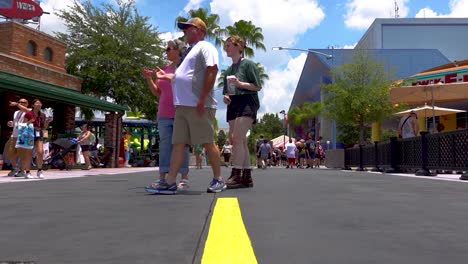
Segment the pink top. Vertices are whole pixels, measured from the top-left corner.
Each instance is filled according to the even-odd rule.
[[[175,108],[173,100],[173,96],[172,87],[170,81],[169,81],[165,79],[158,79],[157,84],[161,92],[159,102],[158,111],[157,115],[160,117],[170,118],[174,118],[175,114]],[[169,64],[162,69],[167,73],[174,73],[174,71],[170,66]]]

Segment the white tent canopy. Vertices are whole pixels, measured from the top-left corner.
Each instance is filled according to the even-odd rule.
[[[271,140],[273,143],[273,147],[284,147],[284,144],[289,142],[289,138],[290,137],[281,135]],[[296,141],[293,137],[292,140],[294,142]]]

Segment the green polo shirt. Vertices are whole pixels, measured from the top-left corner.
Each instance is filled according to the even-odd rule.
[[[260,80],[260,75],[258,69],[256,65],[253,61],[244,58],[238,63],[232,64],[226,71],[224,77],[224,83],[223,94],[227,94],[227,76],[231,75],[235,75],[238,80],[242,82],[245,82],[253,84],[258,87],[261,87]],[[240,88],[238,88],[235,95],[252,94],[257,94],[257,91],[252,91]]]

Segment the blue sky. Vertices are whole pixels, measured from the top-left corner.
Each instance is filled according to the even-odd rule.
[[[326,48],[332,46],[336,48],[353,48],[368,28],[375,18],[388,18],[395,17],[395,0],[233,0],[136,0],[136,5],[140,14],[151,18],[151,23],[156,26],[164,39],[169,39],[180,36],[181,32],[174,27],[174,19],[179,15],[185,16],[188,10],[200,7],[208,8],[211,12],[219,15],[221,26],[231,25],[236,21],[242,19],[251,21],[257,26],[262,28],[265,39],[266,52],[257,51],[253,60],[265,66],[270,79],[265,85],[260,93],[261,106],[260,113],[270,113],[288,109],[306,58],[306,53],[294,51],[272,51],[270,47],[277,46],[304,48]],[[399,18],[430,17],[468,17],[468,0],[397,0]],[[64,29],[63,23],[54,15],[54,10],[67,8],[71,0],[43,0],[41,5],[45,11],[51,12],[51,15],[44,15],[41,26],[44,31],[55,31]],[[218,99],[219,105],[217,117],[221,127],[225,126],[225,106],[222,101]],[[225,69],[230,63],[230,59],[225,56],[224,52],[220,51],[220,68]],[[219,89],[216,97],[221,98]],[[95,4],[103,1],[93,0]],[[114,0],[105,0],[110,2]]]

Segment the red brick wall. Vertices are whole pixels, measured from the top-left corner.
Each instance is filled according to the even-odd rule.
[[[9,21],[0,23],[0,59],[0,70],[12,73],[29,78],[43,81],[75,90],[81,91],[81,79],[77,77],[67,74],[65,70],[65,44],[49,35],[18,23]],[[28,41],[33,41],[37,46],[37,54],[34,56],[28,54]],[[44,50],[48,47],[53,51],[52,61],[47,61],[44,57]]]
[[[64,67],[65,65],[65,51],[66,47],[64,43],[49,35],[19,23],[9,21],[7,22],[0,23],[0,36],[2,36],[0,43],[0,52],[6,53],[13,56],[41,65],[46,66],[59,71],[65,71]],[[28,41],[33,41],[37,46],[37,52],[35,56],[28,54]],[[44,50],[48,47],[53,51],[52,61],[48,61],[44,59]]]

